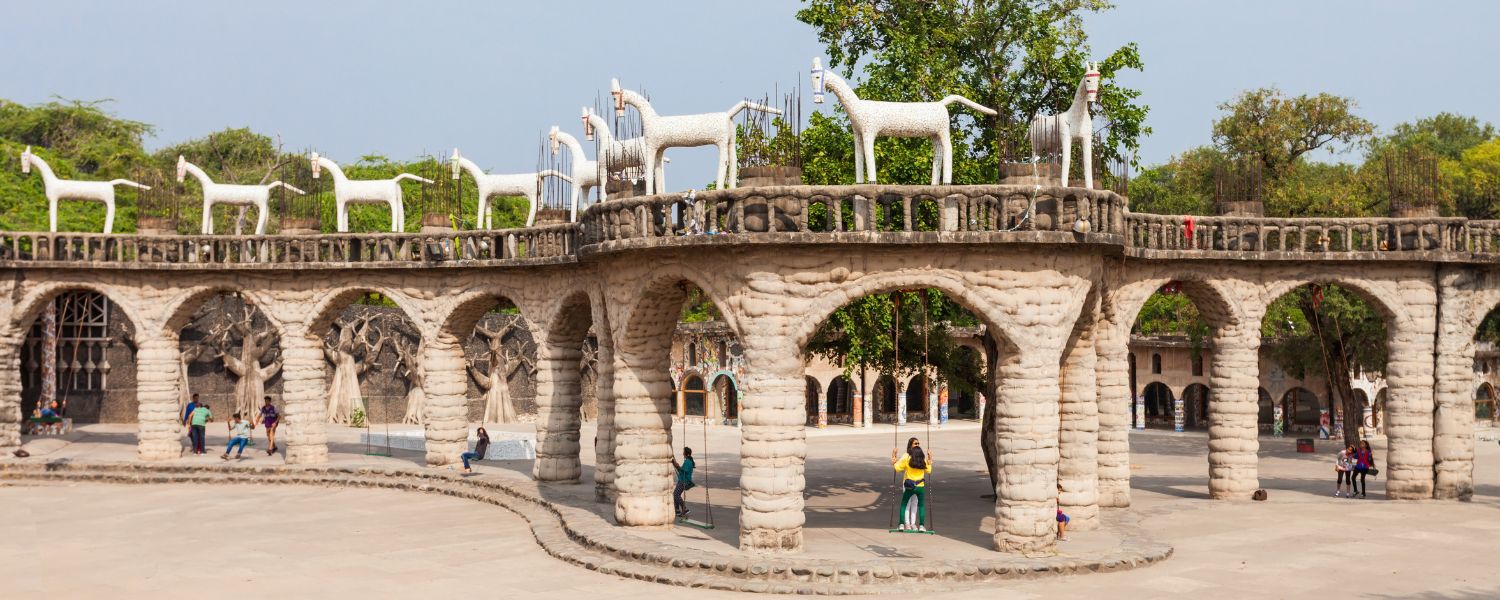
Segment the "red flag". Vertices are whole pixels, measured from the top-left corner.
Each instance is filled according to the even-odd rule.
[[[1194,233],[1195,225],[1193,217],[1189,215],[1184,217],[1184,227],[1185,239],[1191,242]]]
[[[1312,305],[1315,311],[1317,311],[1323,299],[1323,294],[1321,286],[1313,286],[1312,301]]]

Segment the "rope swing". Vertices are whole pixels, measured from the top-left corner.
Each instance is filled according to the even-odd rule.
[[[924,477],[923,486],[928,508],[925,519],[927,527],[925,530],[896,528],[896,513],[901,510],[901,499],[904,495],[904,473],[894,472],[894,485],[897,499],[892,505],[888,531],[895,533],[915,533],[936,534],[932,497],[932,483],[930,477]],[[921,396],[924,402],[928,402],[928,415],[924,443],[930,450],[931,446],[930,440],[932,416],[930,412],[934,409],[929,400],[929,342],[928,333],[930,328],[929,301],[926,291],[920,290],[923,312],[923,362],[921,370]],[[892,294],[894,309],[893,328],[893,350],[898,368],[900,361],[899,347],[902,295],[906,291],[899,291]],[[893,428],[893,453],[901,453],[899,432],[901,421],[898,415]],[[898,408],[898,413],[905,407],[902,403]],[[905,398],[898,398],[898,402],[905,403]]]
[[[694,456],[695,468],[701,468],[703,475],[703,502],[708,522],[699,521],[685,517],[677,517],[677,523],[706,530],[716,528],[709,493],[709,470],[707,466],[708,442],[707,390],[704,390],[705,398],[705,413],[702,424],[703,436],[703,444],[701,448],[702,457]],[[682,445],[684,448],[687,435],[687,415],[684,414],[682,422]]]

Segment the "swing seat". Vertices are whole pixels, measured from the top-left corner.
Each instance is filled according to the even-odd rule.
[[[707,530],[715,529],[715,525],[684,517],[680,517],[675,520],[677,524],[693,527],[700,529]]]
[[[925,530],[902,529],[896,528],[894,529],[888,529],[889,533],[923,534],[934,535],[938,532],[931,529],[923,531]]]

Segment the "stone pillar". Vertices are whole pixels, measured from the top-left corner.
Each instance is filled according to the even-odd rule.
[[[424,392],[427,397],[425,408],[425,459],[428,466],[436,467],[461,463],[461,455],[468,450],[468,376],[462,342],[455,336],[445,331],[435,335],[421,358],[426,370]],[[496,385],[504,385],[503,380]]]
[[[1466,267],[1444,265],[1439,267],[1439,291],[1440,296],[1436,343],[1434,437],[1434,498],[1470,500],[1473,494],[1474,428],[1474,391],[1477,386],[1473,369],[1475,351],[1474,336],[1476,323],[1468,320],[1473,316],[1486,314],[1488,306],[1474,307],[1469,300],[1474,294],[1473,278]]]
[[[4,376],[0,376],[0,459],[8,457],[21,445],[20,424],[22,420],[21,407],[21,369],[20,352],[24,337],[24,331],[7,328],[0,335],[0,368],[4,368]]]
[[[596,434],[594,442],[595,452],[595,485],[596,499],[603,501],[614,499],[615,452],[614,352],[601,336],[596,361],[596,397],[597,409]]]
[[[580,362],[582,357],[581,340],[568,343],[543,343],[538,346],[536,393],[538,415],[536,423],[537,449],[533,475],[538,481],[579,482],[581,475],[580,453],[581,397]],[[544,340],[548,338],[538,332],[533,334],[535,339]]]
[[[668,373],[669,365],[667,348],[659,347],[670,343],[670,331],[662,335],[662,339],[639,344],[646,347],[628,352],[623,348],[617,348],[615,358],[615,515],[617,523],[629,526],[659,526],[672,524],[675,516],[671,496],[675,471],[672,465],[673,453],[670,436],[673,390]]]
[[[821,429],[827,427],[829,420],[828,416],[827,389],[818,394],[816,402],[817,408],[817,427]],[[830,388],[832,384],[830,381]]]
[[[1102,322],[1096,328],[1097,338],[1094,345],[1097,357],[1096,374],[1098,429],[1097,441],[1099,506],[1121,508],[1130,506],[1130,473],[1129,434],[1133,399],[1129,387],[1128,335],[1112,323]]]
[[[1079,531],[1095,529],[1099,526],[1098,462],[1097,442],[1099,431],[1096,377],[1097,363],[1093,329],[1084,329],[1064,353],[1060,376],[1060,417],[1058,483],[1061,488],[1058,502],[1072,520],[1071,527]]]
[[[1173,422],[1174,432],[1181,433],[1185,431],[1185,419],[1186,415],[1185,406],[1185,398],[1179,395],[1173,398]]]
[[[1260,334],[1258,318],[1253,324],[1222,324],[1214,338],[1210,380],[1209,441],[1209,494],[1216,499],[1247,499],[1258,487],[1258,403]]]
[[[765,552],[800,552],[803,540],[806,441],[803,397],[805,388],[801,352],[780,344],[783,340],[769,336],[747,335],[744,341],[747,361],[754,368],[747,382],[747,391],[741,400],[741,507],[739,543],[741,550]],[[751,324],[745,328],[753,331],[755,326]]]
[[[906,391],[905,387],[899,377],[893,376],[895,394],[894,403],[896,406],[896,417],[898,425],[903,426],[907,424],[907,414]]]
[[[283,360],[283,395],[285,422],[279,426],[279,441],[286,444],[286,461],[290,464],[317,464],[327,462],[327,401],[326,360],[321,341],[311,335],[303,328],[287,324],[280,342]]]
[[[1060,391],[1059,383],[1061,348],[1023,347],[1004,356],[999,369],[999,386],[994,427],[1001,465],[997,492],[995,545],[999,551],[1023,553],[1051,552],[1055,547],[1057,494],[1058,444],[1060,425],[1059,403]]]
[[[1386,376],[1388,384],[1387,416],[1387,455],[1384,465],[1377,464],[1386,480],[1387,497],[1393,499],[1429,499],[1434,495],[1434,385],[1436,334],[1435,314],[1436,298],[1431,291],[1421,292],[1412,285],[1413,289],[1403,289],[1401,300],[1409,315],[1409,319],[1396,319],[1394,325],[1389,324],[1388,361]]]
[[[178,405],[180,378],[179,349],[177,340],[160,334],[161,328],[143,324],[138,330],[137,344],[138,454],[141,460],[170,460],[182,456],[182,429]],[[231,412],[232,407],[218,407],[221,415]]]

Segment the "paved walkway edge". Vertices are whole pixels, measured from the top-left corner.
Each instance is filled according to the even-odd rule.
[[[996,553],[995,558],[940,561],[904,559],[874,559],[856,562],[781,555],[729,555],[651,541],[634,536],[583,510],[551,503],[506,482],[412,469],[281,466],[260,467],[168,465],[66,461],[22,461],[0,462],[0,483],[76,481],[128,484],[177,483],[305,485],[380,488],[440,494],[482,502],[508,509],[527,521],[537,542],[547,554],[566,562],[606,574],[670,585],[749,592],[830,595],[929,592],[965,589],[989,582],[1119,571],[1155,564],[1172,556],[1172,546],[1149,538],[1129,513],[1110,511],[1103,514],[1104,524],[1124,540],[1118,551],[1077,556],[1026,557]]]

